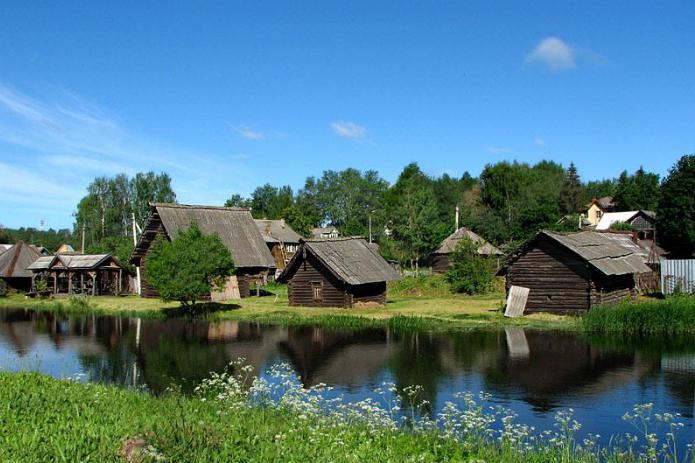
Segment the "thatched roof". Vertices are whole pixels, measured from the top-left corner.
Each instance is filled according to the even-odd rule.
[[[35,246],[29,245],[22,241],[18,241],[15,245],[0,254],[0,277],[9,278],[30,278],[32,275],[31,271],[27,270],[28,266],[42,256]]]
[[[165,203],[154,203],[150,205],[158,213],[169,239],[175,239],[179,232],[189,227],[194,220],[205,235],[217,234],[231,253],[236,267],[251,267],[274,268],[275,262],[258,230],[249,210],[242,208],[232,208],[209,206],[184,205]]]
[[[290,269],[301,259],[305,252],[313,255],[338,279],[350,285],[359,285],[378,282],[397,280],[401,276],[378,253],[375,247],[370,245],[362,238],[348,237],[342,238],[303,241],[299,249],[278,279],[283,282],[289,274]]]
[[[506,268],[515,261],[539,238],[546,237],[577,255],[592,267],[606,276],[621,275],[652,272],[652,269],[645,264],[643,253],[639,246],[626,234],[603,233],[592,231],[584,231],[572,233],[559,233],[547,231],[541,231],[522,247],[520,251],[513,254],[499,273],[503,274]]]
[[[504,255],[501,251],[481,237],[472,231],[465,227],[461,227],[445,239],[440,246],[434,253],[437,254],[448,254],[454,251],[460,240],[467,238],[479,245],[477,252],[481,255]]]
[[[284,219],[277,220],[259,219],[254,219],[257,227],[263,238],[266,243],[278,243],[278,242],[294,244],[298,244],[302,238],[299,234],[295,232],[292,228],[287,225]]]

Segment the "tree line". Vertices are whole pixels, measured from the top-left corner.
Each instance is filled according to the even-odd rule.
[[[260,185],[248,197],[233,193],[224,206],[250,208],[254,218],[283,219],[300,234],[308,237],[313,226],[336,226],[343,235],[368,236],[370,229],[384,256],[414,266],[423,261],[454,228],[455,207],[460,209],[460,225],[468,227],[503,249],[512,249],[540,229],[577,230],[579,218],[593,197],[613,196],[618,211],[643,209],[658,211],[658,238],[661,244],[678,255],[691,255],[695,249],[695,200],[691,198],[695,185],[695,155],[685,155],[670,171],[662,182],[659,175],[641,168],[632,173],[624,171],[618,177],[584,182],[574,164],[566,167],[556,162],[546,160],[533,164],[505,161],[487,165],[477,178],[465,171],[460,177],[447,174],[437,176],[427,175],[416,162],[406,165],[394,183],[390,183],[373,170],[360,171],[356,169],[326,170],[319,176],[307,176],[302,188],[296,191],[289,185]],[[176,202],[176,197],[168,174],[148,172],[129,177],[123,174],[112,177],[98,177],[88,186],[86,195],[77,203],[72,237],[62,240],[79,247],[84,228],[86,252],[111,252],[125,262],[132,248],[132,215],[141,227],[148,216],[148,202]],[[34,232],[26,240],[34,243],[45,237]],[[4,239],[19,236],[16,232],[4,230]]]

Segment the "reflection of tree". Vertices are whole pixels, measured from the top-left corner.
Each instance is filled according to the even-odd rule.
[[[423,386],[424,390],[422,399],[429,401],[430,406],[426,407],[426,412],[432,413],[437,396],[439,383],[445,375],[445,371],[441,361],[442,337],[438,336],[432,336],[426,333],[414,332],[395,332],[391,334],[399,347],[391,358],[389,363],[395,378],[396,385],[401,393],[406,386],[417,385]]]

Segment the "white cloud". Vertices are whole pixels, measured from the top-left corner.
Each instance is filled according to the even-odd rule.
[[[365,138],[367,134],[367,129],[363,126],[358,125],[352,122],[338,121],[334,121],[330,125],[334,133],[335,134],[340,137],[355,140],[361,140]]]
[[[230,156],[231,159],[234,160],[247,160],[251,158],[251,157],[249,154],[245,153],[238,153]]]
[[[534,144],[539,147],[543,149],[546,145],[545,139],[538,137],[534,139]]]
[[[526,62],[539,62],[545,65],[549,71],[554,72],[575,68],[576,66],[576,60],[577,50],[569,45],[561,39],[556,37],[548,37],[541,40],[537,45],[527,56]]]
[[[244,125],[236,125],[228,124],[228,127],[239,135],[243,138],[249,140],[258,140],[263,139],[265,135],[262,132],[255,130],[248,126]]]
[[[497,155],[508,154],[512,154],[513,150],[509,148],[505,147],[494,146],[490,146],[489,148],[488,146],[488,151],[492,154]]]
[[[49,155],[41,158],[42,161],[57,167],[88,172],[93,172],[102,175],[106,174],[113,175],[124,173],[131,175],[136,173],[131,166],[126,165],[122,163],[87,156],[69,155]]]

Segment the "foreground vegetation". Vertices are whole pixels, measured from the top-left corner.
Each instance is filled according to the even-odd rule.
[[[631,335],[649,335],[653,334],[664,335],[684,333],[689,334],[695,333],[695,298],[687,295],[670,296],[663,300],[650,299],[641,301],[637,303],[625,303],[609,306],[593,308],[582,317],[583,325],[586,330],[599,333],[623,333]]]
[[[420,387],[407,387],[400,396],[393,385],[387,384],[374,392],[389,400],[381,407],[373,399],[349,404],[341,398],[327,399],[322,394],[327,387],[304,389],[286,366],[280,366],[268,373],[272,382],[253,377],[250,369],[235,361],[228,373],[214,374],[199,387],[193,397],[172,392],[159,397],[114,387],[60,380],[33,373],[0,373],[0,388],[3,392],[0,410],[0,460],[9,462],[78,461],[114,461],[145,462],[154,461],[305,462],[486,461],[509,462],[586,462],[689,461],[687,455],[679,455],[674,438],[667,434],[661,443],[651,427],[658,422],[669,432],[676,432],[681,426],[673,415],[654,415],[650,405],[638,406],[623,419],[633,422],[648,439],[628,435],[620,446],[600,447],[594,437],[576,438],[581,425],[572,419],[571,412],[559,412],[555,419],[556,429],[541,433],[516,422],[513,413],[500,409],[488,411],[486,395],[460,394],[457,403],[448,403],[434,420],[421,412],[426,404],[418,400]]]

